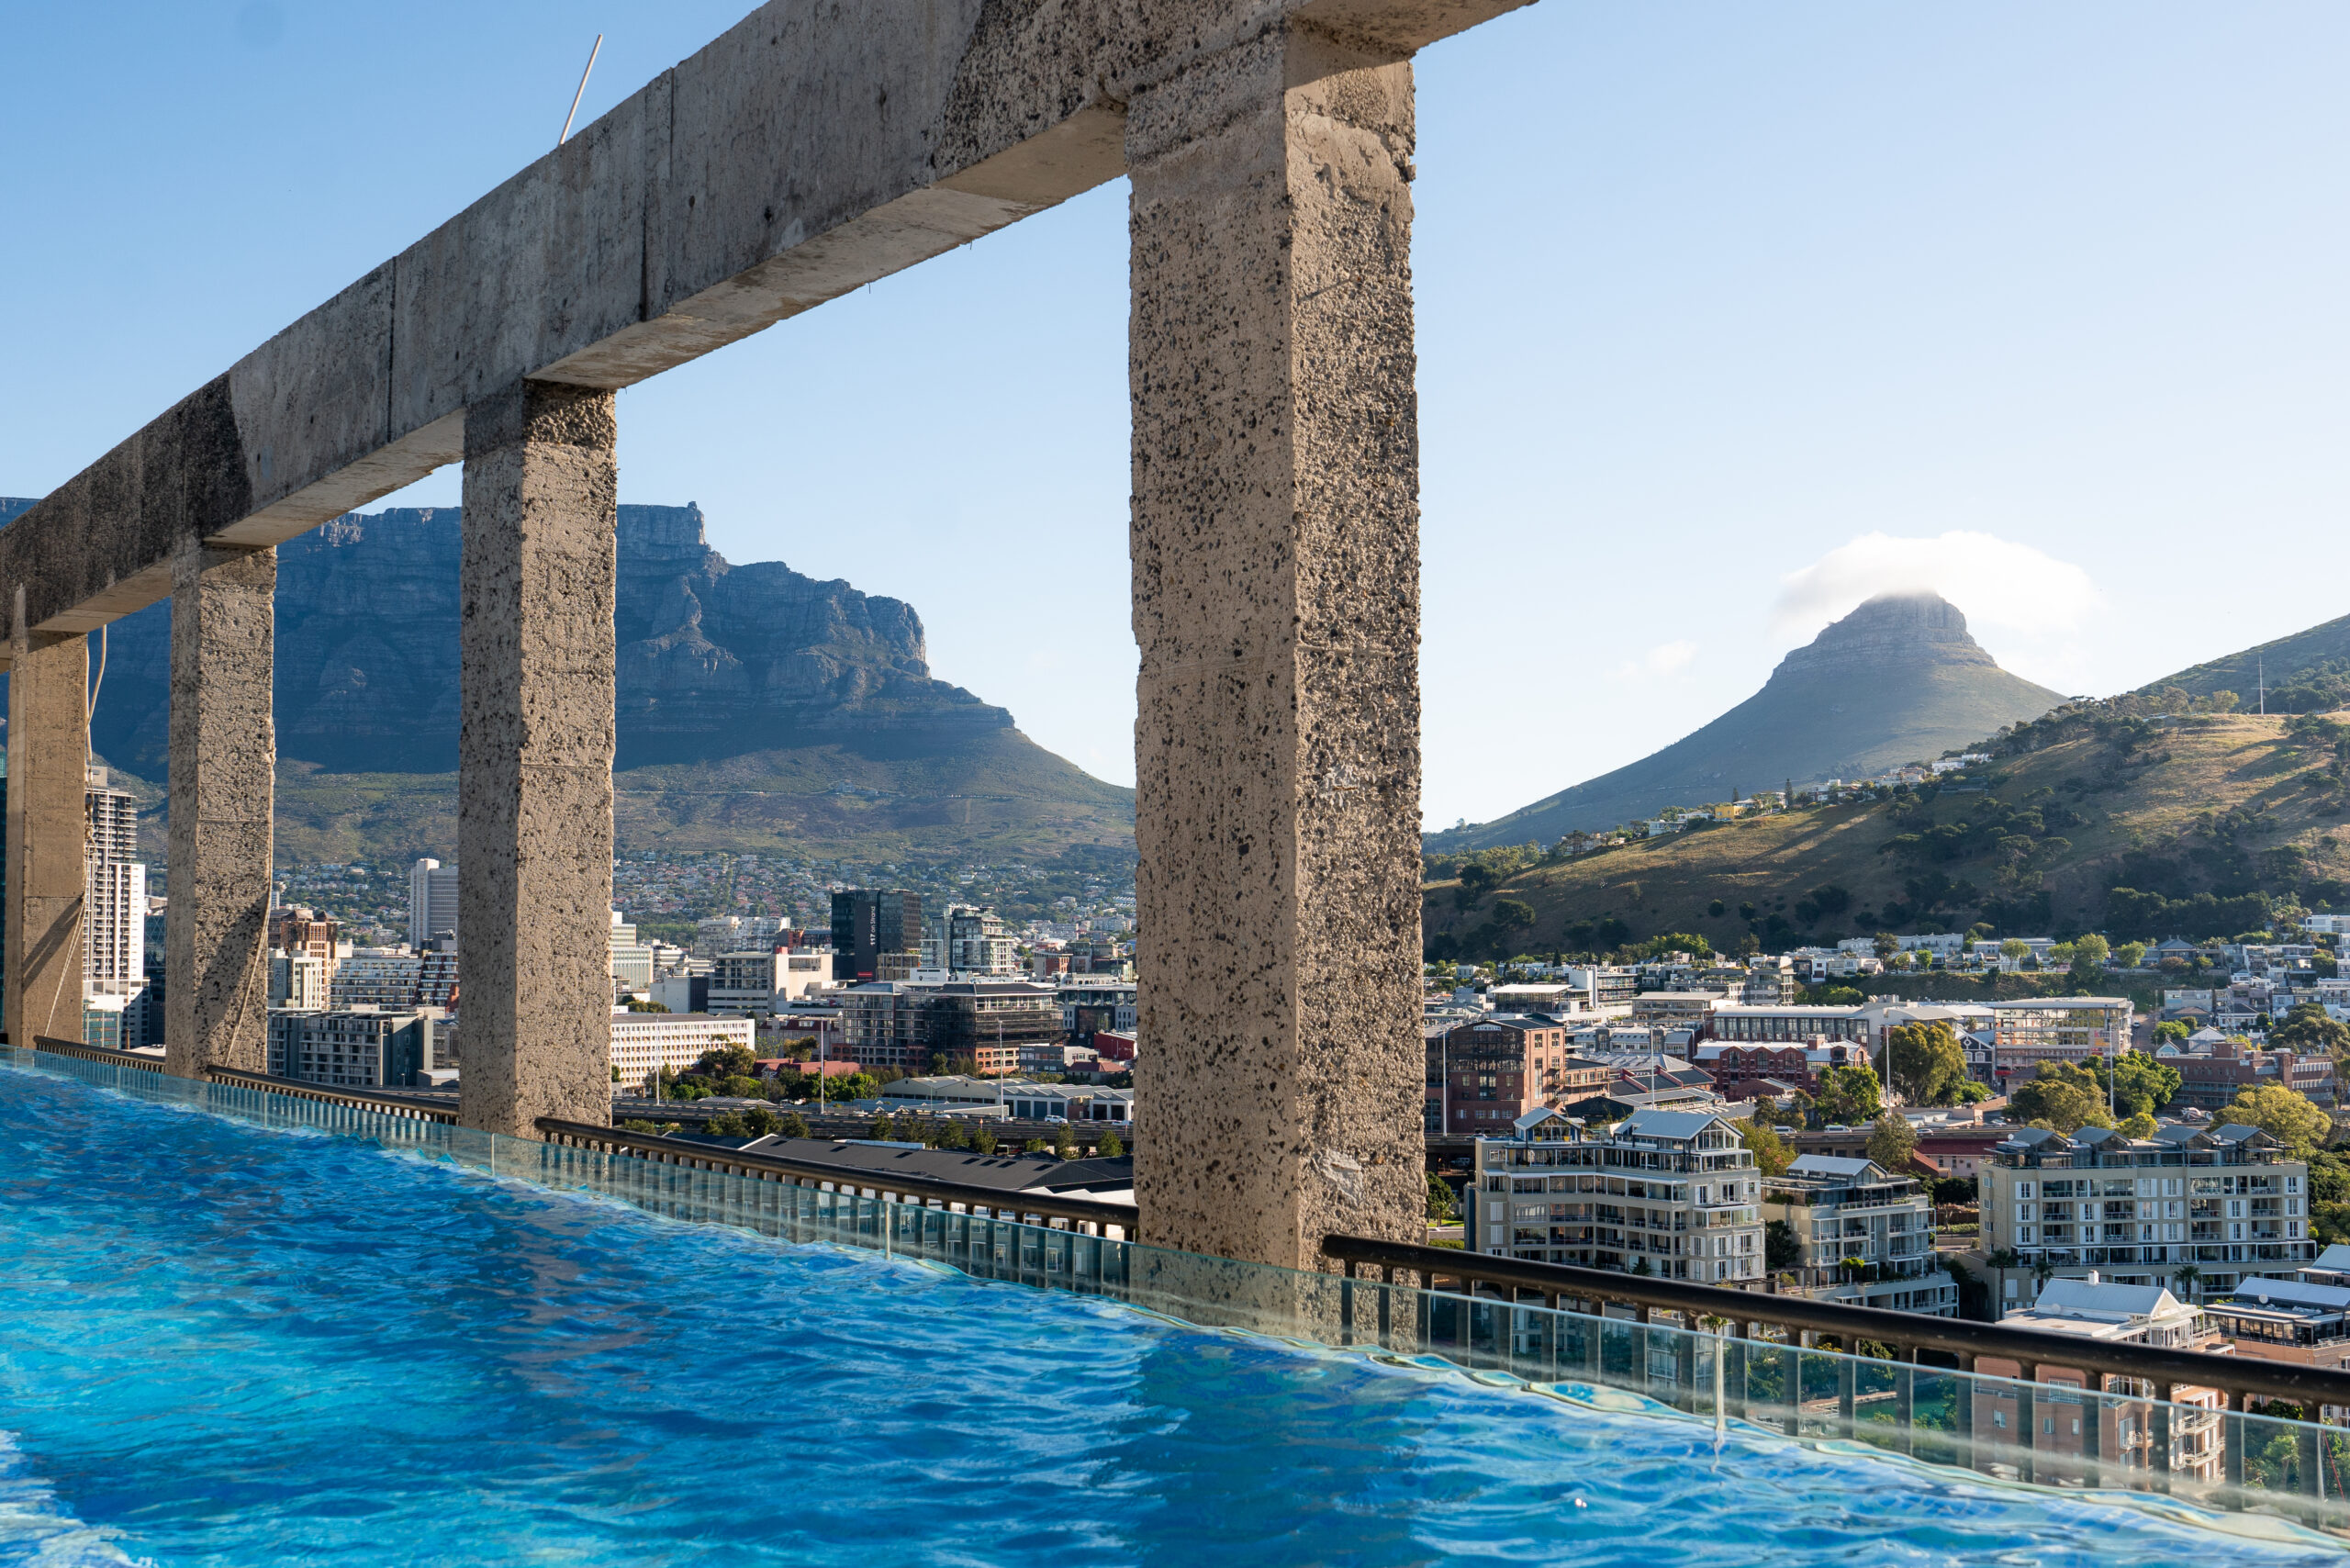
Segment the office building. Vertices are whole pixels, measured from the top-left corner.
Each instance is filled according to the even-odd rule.
[[[920,952],[923,932],[922,894],[905,890],[845,890],[832,894],[832,935],[835,978],[846,984],[878,980],[880,972],[879,954]]]
[[[272,1009],[268,1022],[268,1063],[271,1075],[333,1087],[373,1089],[416,1086],[421,1074],[434,1066],[434,1019],[420,1013],[361,1007],[315,1011]]]
[[[437,934],[458,934],[458,868],[453,865],[445,866],[433,858],[420,858],[411,868],[408,939],[411,952],[422,953]]]
[[[654,978],[654,956],[651,946],[639,940],[635,925],[624,920],[620,911],[610,911],[609,939],[610,974],[618,991],[623,993],[649,992]]]
[[[2127,998],[2070,997],[1991,1002],[1992,1025],[1989,1082],[2001,1092],[2035,1076],[2040,1063],[2051,1061],[2083,1064],[2094,1057],[2114,1058],[2131,1047],[2133,1007]]]
[[[1800,1249],[1795,1282],[1803,1295],[1861,1305],[1950,1316],[1958,1314],[1956,1282],[1940,1267],[1932,1248],[1932,1202],[1915,1179],[1889,1174],[1869,1159],[1804,1155],[1779,1176],[1764,1178],[1762,1214],[1765,1225],[1785,1224]]]
[[[1650,1273],[1660,1277],[1732,1285],[1762,1278],[1760,1173],[1730,1123],[1706,1112],[1642,1110],[1611,1126],[1572,1119],[1551,1108],[1528,1111],[1504,1137],[1478,1138],[1465,1234],[1471,1249],[1494,1256]]]
[[[977,1060],[982,1046],[996,1053],[1028,1046],[1053,1046],[1064,1041],[1063,1014],[1056,989],[1007,979],[989,980],[954,980],[933,988],[930,999],[931,1018],[929,1044],[933,1057],[943,1055],[948,1061]]]

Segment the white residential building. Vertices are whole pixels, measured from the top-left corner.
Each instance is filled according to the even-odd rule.
[[[611,1015],[610,1062],[619,1074],[617,1084],[632,1092],[644,1087],[656,1069],[680,1072],[691,1067],[709,1050],[732,1045],[755,1049],[755,1026],[752,1019],[721,1017],[707,1014],[653,1014],[615,1010]]]
[[[1805,1155],[1777,1177],[1765,1178],[1762,1212],[1766,1225],[1785,1224],[1801,1250],[1796,1271],[1801,1294],[1879,1308],[1956,1316],[1958,1288],[1933,1255],[1931,1200],[1914,1179],[1889,1174],[1868,1159]]]
[[[137,807],[130,794],[110,787],[107,768],[92,766],[85,772],[85,798],[88,836],[85,861],[85,918],[84,924],[84,997],[133,998],[145,988],[145,942],[148,902],[145,865],[137,859]]]
[[[1509,1137],[1478,1139],[1466,1234],[1471,1249],[1495,1256],[1653,1273],[1662,1277],[1722,1283],[1759,1280],[1762,1271],[1760,1176],[1730,1122],[1707,1112],[1642,1110],[1610,1127],[1571,1119],[1553,1108],[1536,1108],[1518,1117]]]

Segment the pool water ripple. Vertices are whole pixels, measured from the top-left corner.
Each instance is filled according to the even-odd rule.
[[[1097,1564],[1423,1564],[1469,1561],[1681,1565],[2169,1562],[2219,1551],[2249,1568],[2342,1560],[2323,1545],[2226,1537],[2140,1510],[1936,1478],[1899,1465],[1736,1435],[1719,1454],[1700,1425],[1595,1410],[1427,1371],[1188,1327],[1109,1303],[976,1281],[934,1267],[655,1219],[618,1203],[544,1191],[333,1137],[288,1135],[16,1070],[0,1070],[0,1562],[829,1564],[867,1553],[898,1563],[1027,1564],[1048,1553]]]

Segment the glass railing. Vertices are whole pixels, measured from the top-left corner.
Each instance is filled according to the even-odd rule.
[[[2300,1410],[2214,1408],[2226,1396],[2183,1388],[2168,1402],[2117,1380],[2104,1391],[1896,1361],[1883,1346],[1739,1338],[1728,1321],[1663,1322],[1530,1300],[1243,1263],[1002,1217],[647,1159],[624,1153],[506,1137],[237,1083],[196,1082],[112,1063],[0,1047],[0,1066],[69,1077],[148,1101],[192,1106],[261,1126],[330,1132],[505,1178],[601,1194],[669,1218],[743,1228],[783,1241],[859,1247],[986,1279],[1103,1296],[1183,1322],[1353,1350],[1550,1398],[1692,1422],[1726,1433],[1874,1453],[1940,1473],[2060,1490],[2076,1499],[2199,1515],[2210,1523],[2269,1533],[2311,1529],[2350,1540],[2350,1429],[2300,1419]]]

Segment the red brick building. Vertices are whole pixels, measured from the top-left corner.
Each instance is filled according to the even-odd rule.
[[[1749,1100],[1763,1093],[1776,1093],[1776,1084],[1793,1085],[1816,1095],[1822,1073],[1830,1066],[1870,1065],[1869,1048],[1861,1041],[1814,1039],[1807,1042],[1735,1044],[1714,1042],[1697,1046],[1693,1052],[1693,1064],[1712,1077],[1718,1092],[1727,1100]]]
[[[1428,1136],[1461,1138],[1505,1134],[1524,1111],[1556,1103],[1562,1092],[1572,1091],[1575,1098],[1606,1087],[1611,1070],[1604,1064],[1572,1056],[1567,1044],[1569,1030],[1555,1020],[1531,1015],[1498,1014],[1430,1029],[1427,1036],[1425,1128]]]

